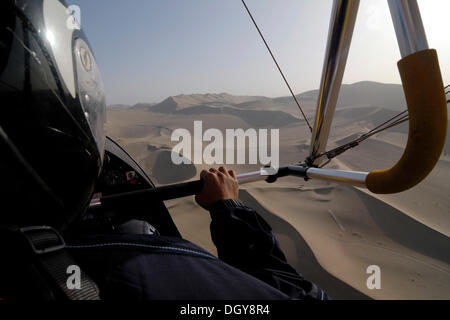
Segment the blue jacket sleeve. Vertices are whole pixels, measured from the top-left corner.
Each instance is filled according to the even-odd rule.
[[[224,200],[216,203],[211,207],[210,212],[212,218],[211,227],[211,233],[212,239],[217,248],[219,257],[223,261],[249,274],[279,290],[294,299],[314,299],[323,300],[328,299],[326,293],[313,283],[304,279],[287,261],[269,224],[254,210],[235,200]]]

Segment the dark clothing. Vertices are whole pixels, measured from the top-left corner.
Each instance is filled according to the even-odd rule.
[[[126,299],[130,300],[141,299],[237,299],[327,299],[327,295],[322,290],[312,283],[303,279],[287,262],[269,225],[253,210],[233,200],[226,200],[215,204],[210,212],[212,217],[211,230],[212,239],[218,250],[219,259],[186,240],[161,236],[156,233],[152,235],[138,235],[122,234],[87,236],[68,245],[69,251],[85,272],[91,276],[99,287],[102,299]]]

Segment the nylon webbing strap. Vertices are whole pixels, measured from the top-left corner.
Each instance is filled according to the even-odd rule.
[[[34,252],[37,263],[46,275],[52,282],[52,286],[60,290],[59,294],[70,300],[100,300],[98,287],[81,269],[65,249],[64,241],[57,231],[49,227],[31,227],[21,229],[20,231],[28,241],[33,252]]]

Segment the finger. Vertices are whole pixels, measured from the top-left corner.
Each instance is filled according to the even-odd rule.
[[[237,180],[236,175],[234,170],[229,170],[228,172],[231,177],[236,180],[236,178]]]
[[[201,180],[205,181],[209,180],[208,181],[215,177],[215,174],[211,172],[204,170],[203,170],[200,175],[201,179]]]
[[[221,166],[219,169],[220,172],[226,176],[229,176],[229,174],[225,167]]]
[[[208,171],[204,170],[202,170],[200,174],[200,178],[203,179],[207,178],[206,177],[209,173]]]
[[[219,173],[217,172],[219,171],[214,168],[210,168],[209,171],[211,173]]]

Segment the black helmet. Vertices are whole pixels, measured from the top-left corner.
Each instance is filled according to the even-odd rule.
[[[89,204],[95,181],[101,170],[104,152],[105,138],[103,128],[106,116],[106,108],[102,80],[88,41],[63,0],[0,0],[0,7],[0,206],[0,225],[10,225],[21,226],[46,224],[59,228],[66,226],[85,211]]]

